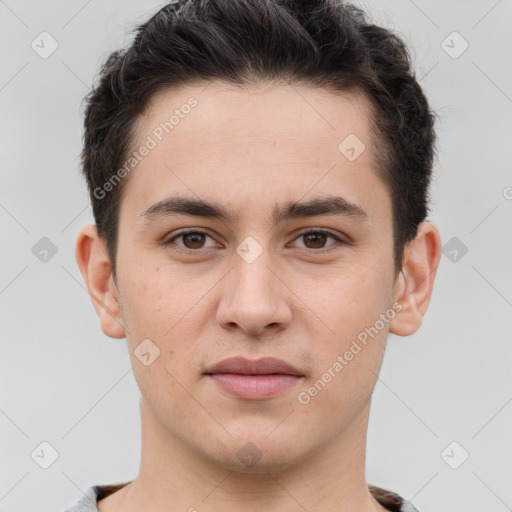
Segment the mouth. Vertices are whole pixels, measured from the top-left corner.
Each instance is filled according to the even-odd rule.
[[[256,400],[266,399],[277,395],[291,388],[304,378],[301,372],[290,364],[279,359],[268,357],[253,361],[240,357],[234,357],[217,363],[205,372],[206,377],[221,389],[231,395],[241,399]]]

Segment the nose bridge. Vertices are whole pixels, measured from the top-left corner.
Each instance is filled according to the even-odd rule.
[[[245,306],[251,306],[251,301],[256,309],[270,308],[273,304],[274,300],[275,283],[271,282],[276,279],[268,267],[272,266],[272,254],[267,242],[261,243],[252,236],[248,236],[237,246],[233,261],[234,267],[235,291],[239,301],[246,302]]]
[[[270,248],[259,242],[254,237],[248,236],[236,248],[236,252],[233,256],[233,271],[229,273],[229,280],[224,291],[218,311],[218,322],[226,328],[232,327],[236,324],[245,331],[252,334],[258,334],[268,326],[285,325],[290,321],[291,315],[283,289],[279,284],[274,274],[275,263]]]

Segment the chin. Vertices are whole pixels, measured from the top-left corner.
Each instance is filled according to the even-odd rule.
[[[232,446],[223,446],[221,452],[210,453],[210,457],[217,465],[221,465],[228,470],[239,473],[254,474],[262,474],[280,472],[297,465],[305,458],[304,450],[299,450],[297,443],[287,442],[294,439],[292,435],[285,438],[276,435],[274,439],[269,439],[268,434],[271,430],[265,429],[265,432],[259,435],[252,435],[234,436]]]

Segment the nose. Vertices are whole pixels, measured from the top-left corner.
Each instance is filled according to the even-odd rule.
[[[226,330],[242,329],[245,333],[251,336],[263,336],[265,332],[271,330],[275,333],[284,329],[289,325],[292,317],[292,312],[290,308],[290,293],[279,277],[279,272],[267,249],[264,249],[260,255],[253,261],[245,259],[238,254],[233,255],[233,267],[224,280],[222,294],[217,311],[217,322]]]

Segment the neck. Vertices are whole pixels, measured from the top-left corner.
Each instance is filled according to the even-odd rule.
[[[108,512],[112,510],[158,512],[177,510],[192,512],[258,512],[264,509],[280,512],[295,512],[299,510],[345,512],[382,512],[386,510],[370,495],[365,476],[366,437],[370,402],[351,425],[335,439],[329,439],[324,446],[317,447],[314,454],[303,456],[300,461],[265,467],[265,471],[257,472],[249,469],[244,472],[224,467],[194,451],[159,424],[143,400],[141,404],[142,432],[142,455],[139,475],[135,480],[113,495],[102,500],[100,512]]]

